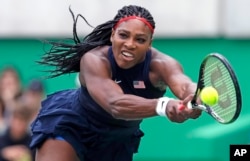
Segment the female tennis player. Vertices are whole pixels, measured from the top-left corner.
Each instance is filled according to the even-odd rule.
[[[179,123],[183,122],[189,118],[196,119],[201,115],[200,110],[178,109],[180,103],[185,104],[192,99],[196,88],[196,83],[193,83],[190,78],[183,74],[183,70],[178,61],[152,47],[152,40],[155,27],[155,23],[153,18],[148,10],[142,7],[133,5],[129,5],[120,9],[114,19],[99,25],[89,34],[82,41],[78,38],[76,30],[77,19],[82,15],[75,16],[71,10],[74,21],[74,43],[58,43],[52,42],[52,50],[45,54],[39,62],[44,65],[54,66],[50,74],[52,78],[65,74],[79,72],[79,79],[82,86],[78,89],[72,89],[59,91],[48,96],[42,103],[42,107],[36,119],[32,124],[33,138],[31,144],[31,148],[37,148],[36,161],[49,161],[47,160],[59,161],[132,161],[133,154],[137,152],[141,138],[144,134],[140,129],[140,124],[142,119],[156,116],[166,116],[170,121]],[[171,99],[163,96],[168,86],[175,95],[177,99]]]

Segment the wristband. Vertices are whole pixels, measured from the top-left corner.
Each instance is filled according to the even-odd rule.
[[[166,111],[167,105],[170,100],[172,100],[172,98],[165,97],[161,97],[160,99],[159,97],[156,108],[156,112],[159,116],[163,116],[166,117],[167,115],[166,116]]]

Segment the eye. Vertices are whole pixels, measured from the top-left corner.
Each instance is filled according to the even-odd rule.
[[[120,33],[118,34],[120,38],[125,39],[129,36],[128,35],[124,33]]]
[[[142,44],[146,42],[146,39],[142,38],[138,38],[136,39],[138,43]]]

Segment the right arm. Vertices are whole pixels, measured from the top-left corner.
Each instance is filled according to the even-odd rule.
[[[93,50],[92,50],[84,55],[81,60],[81,65],[80,80],[83,85],[86,86],[92,98],[106,111],[111,114],[114,118],[128,120],[132,120],[155,116],[157,115],[155,108],[157,104],[157,99],[147,99],[137,96],[128,94],[124,94],[120,86],[115,83],[111,78],[111,71],[109,62],[107,58],[103,54],[99,54],[101,49],[101,52],[106,52],[102,50],[106,50],[108,49],[98,48]]]

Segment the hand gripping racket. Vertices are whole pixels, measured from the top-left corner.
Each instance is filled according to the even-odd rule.
[[[188,104],[188,108],[199,109],[204,111],[211,115],[212,117],[220,123],[225,124],[231,123],[237,119],[240,113],[242,104],[241,97],[241,93],[239,85],[235,74],[231,66],[225,57],[220,54],[216,53],[211,54],[207,55],[201,64],[199,73],[199,77],[195,94],[192,100]],[[203,88],[208,86],[212,86],[217,90],[219,97],[218,101],[214,106],[210,106],[202,102],[198,105],[197,100],[199,97],[200,93]],[[180,110],[184,109],[185,106],[181,105]]]

